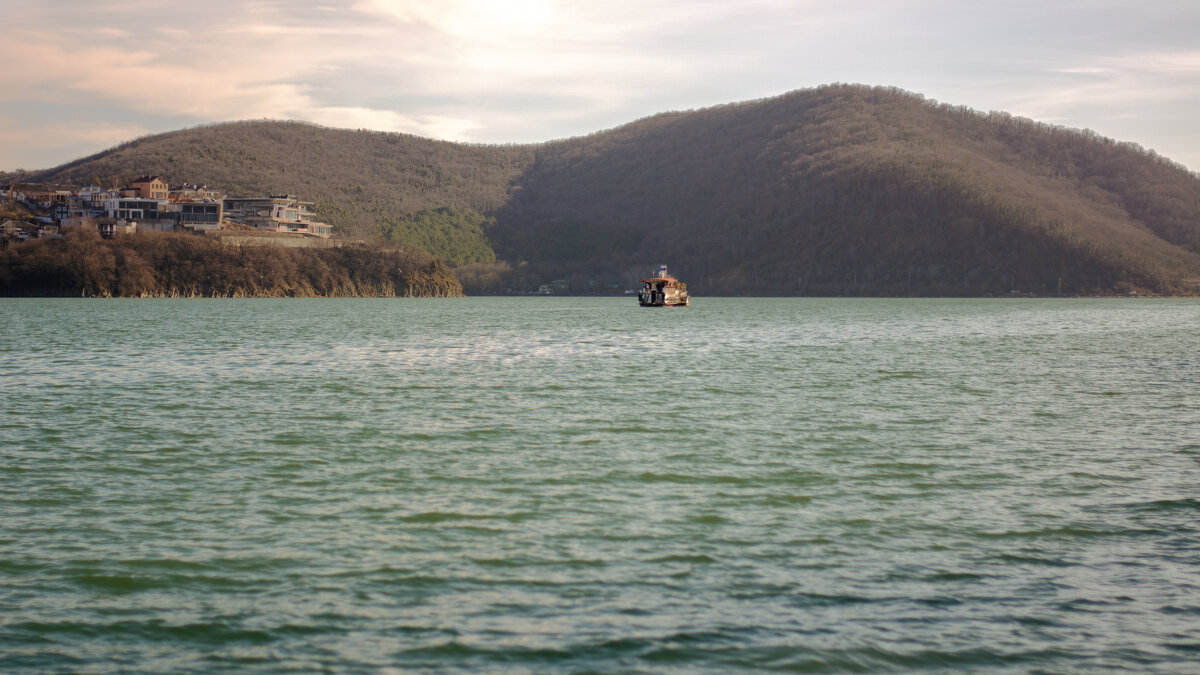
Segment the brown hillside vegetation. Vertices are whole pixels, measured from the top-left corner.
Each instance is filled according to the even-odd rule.
[[[1200,274],[1200,181],[1191,173],[1137,147],[1010,117],[936,105],[901,91],[858,87],[830,87],[761,101],[654,117],[605,133],[548,148],[519,182],[520,190],[496,219],[531,230],[539,223],[570,220],[616,230],[632,223],[646,226],[646,236],[628,250],[630,260],[654,252],[690,281],[697,292],[991,295],[1016,290],[1039,292],[1063,292],[1095,292],[1135,286],[1169,292],[1195,291],[1189,281]]]
[[[321,215],[349,234],[402,236],[418,212],[447,207],[465,222],[485,222],[471,255],[438,254],[448,260],[483,261],[459,270],[468,292],[520,291],[556,278],[568,279],[574,292],[627,286],[659,262],[667,262],[695,294],[997,295],[1018,292],[1100,293],[1138,289],[1166,293],[1200,292],[1200,177],[1153,153],[1089,133],[937,103],[894,89],[834,85],[758,101],[659,115],[589,136],[531,146],[458,145],[393,134],[332,130],[298,123],[252,122],[210,126],[146,138],[26,179],[64,182],[109,181],[135,173],[162,173],[169,181],[206,181],[231,193],[292,192],[317,202]]]
[[[114,297],[444,297],[462,296],[460,284],[441,264],[417,248],[370,249],[360,246],[329,248],[281,248],[258,246],[235,246],[210,238],[188,234],[150,233],[102,239],[94,229],[80,228],[67,233],[63,239],[34,240],[0,250],[0,295]]]
[[[495,147],[450,143],[401,134],[326,128],[299,122],[249,121],[210,125],[138,139],[26,179],[45,183],[53,179],[81,185],[98,180],[102,186],[119,186],[142,174],[162,175],[172,184],[186,182],[207,184],[233,197],[291,193],[313,202],[318,213],[345,234],[361,236],[373,233],[381,222],[424,210],[445,207],[469,208],[480,212],[494,209],[506,201],[507,187],[533,156],[531,147]]]

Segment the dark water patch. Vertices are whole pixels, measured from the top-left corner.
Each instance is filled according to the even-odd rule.
[[[662,432],[662,428],[656,428],[643,425],[633,424],[621,425],[600,427],[596,430],[601,433],[622,435],[627,434],[657,434]]]
[[[845,672],[849,673],[872,672],[958,672],[1010,668],[1029,669],[1031,664],[1052,664],[1074,656],[1069,651],[1057,649],[1021,651],[978,647],[959,650],[913,649],[903,644],[892,645],[882,640],[881,645],[841,648],[831,648],[823,646],[753,646],[748,648],[739,645],[717,646],[704,650],[704,660],[716,667],[741,672]],[[793,635],[798,638],[810,633],[798,631]],[[818,639],[816,645],[824,645]]]
[[[266,644],[276,639],[268,630],[241,628],[236,621],[222,622],[196,622],[175,624],[160,620],[145,620],[139,621],[120,620],[111,622],[47,621],[14,622],[7,625],[6,629],[33,639],[51,640],[57,643],[65,639],[78,638],[94,638],[104,642],[118,643],[132,639],[179,644],[192,643],[226,646],[236,644]]]
[[[1150,530],[1113,526],[1081,525],[1052,527],[1039,529],[1009,530],[995,531],[975,531],[971,535],[986,540],[1035,540],[1039,539],[1084,541],[1106,539],[1117,537],[1144,535],[1152,535],[1156,533]]]
[[[698,392],[705,396],[718,396],[743,397],[756,395],[757,392],[747,389],[733,389],[708,385],[700,388]]]
[[[1186,606],[1170,605],[1161,608],[1159,611],[1165,614],[1188,616],[1195,616],[1200,617],[1200,605],[1196,606]]]
[[[320,440],[309,435],[295,432],[285,432],[266,439],[267,443],[288,447],[294,447],[307,445],[316,443]]]
[[[521,556],[507,558],[471,558],[471,562],[482,567],[509,568],[543,567],[550,568],[602,568],[612,565],[610,561],[599,559],[571,558],[567,559],[538,559]]]
[[[1190,654],[1200,655],[1200,640],[1196,641],[1186,642],[1166,642],[1161,645],[1170,650]]]
[[[686,520],[688,522],[701,525],[722,525],[730,522],[726,518],[718,514],[709,513],[690,516]]]
[[[1043,667],[1052,667],[1056,663],[1075,656],[1072,652],[1062,649],[1005,650],[998,648],[976,647],[953,651],[932,649],[894,651],[873,647],[853,650],[834,657],[834,661],[844,659],[864,669],[874,670],[899,668],[917,670],[954,671],[1009,667],[1027,667],[1033,664]]]
[[[392,435],[391,438],[398,442],[409,441],[419,441],[423,442],[436,441],[442,439],[442,435],[425,432],[410,432]]]
[[[827,485],[837,483],[839,479],[837,475],[831,472],[804,470],[800,470],[792,468],[779,468],[763,472],[762,479],[773,484],[781,484],[798,486],[803,485]]]
[[[1073,613],[1104,613],[1111,612],[1114,607],[1124,604],[1129,600],[1113,599],[1074,598],[1064,602],[1055,603],[1054,607],[1062,612]]]
[[[888,472],[893,472],[903,476],[921,476],[938,470],[942,467],[934,464],[906,462],[874,462],[866,464],[867,468],[882,469]]]
[[[935,427],[940,428],[950,419],[946,417],[937,417],[907,416],[890,422],[893,425],[899,426],[924,427]]]
[[[454,436],[463,440],[490,440],[494,439],[514,436],[520,433],[517,429],[510,427],[502,428],[484,428],[462,431]]]
[[[307,416],[305,420],[307,424],[327,422],[352,422],[356,418],[347,413],[343,412],[328,411],[318,414],[314,414]]]
[[[280,573],[280,569],[261,569],[259,574],[206,572],[177,573],[153,569],[138,572],[134,572],[117,569],[106,569],[93,571],[58,572],[61,578],[80,588],[107,594],[127,594],[151,591],[178,591],[188,589],[208,592],[247,591],[264,588],[270,585],[272,579]]]
[[[238,378],[229,381],[225,383],[228,388],[240,391],[249,391],[254,392],[274,389],[278,385],[274,381],[267,379],[260,379]]]
[[[118,575],[106,575],[84,574],[73,577],[73,581],[78,585],[103,592],[118,593],[128,593],[163,587],[167,581],[161,577]]]
[[[95,498],[93,489],[53,488],[55,489],[40,489],[31,494],[23,494],[14,496],[8,503],[14,506],[42,513],[47,509],[53,509],[61,507],[71,507],[89,503]]]
[[[808,505],[813,501],[814,497],[810,495],[766,495],[753,500],[754,502],[763,506],[782,508]]]
[[[699,630],[687,632],[679,632],[661,637],[644,639],[641,658],[651,664],[682,667],[711,660],[722,661],[726,655],[732,654],[745,645],[754,637],[754,631],[730,629],[722,630]]]
[[[40,572],[46,570],[46,564],[41,562],[34,562],[0,558],[0,574],[17,576]],[[1,540],[0,547],[10,548],[15,540]]]
[[[1073,471],[1066,474],[1072,478],[1081,479],[1089,483],[1122,483],[1137,482],[1141,480],[1139,476],[1133,475],[1096,472],[1092,471]]]
[[[891,370],[877,369],[875,372],[877,376],[874,382],[884,382],[892,380],[909,380],[922,378],[927,375],[926,371],[920,370]]]
[[[1017,616],[1010,619],[1014,622],[1020,625],[1033,628],[1063,628],[1066,624],[1058,619],[1046,617],[1026,616]],[[998,619],[998,621],[1008,621],[1008,619]]]
[[[670,554],[670,555],[648,558],[645,562],[654,563],[675,563],[698,564],[713,564],[718,562],[716,558],[703,554]]]
[[[566,650],[555,649],[519,648],[499,649],[467,644],[457,638],[426,646],[419,646],[395,651],[392,656],[406,666],[440,669],[449,667],[478,669],[501,668],[508,666],[551,666],[578,657]]]
[[[894,602],[894,597],[880,598],[854,594],[836,593],[803,592],[791,588],[787,594],[787,603],[792,606],[802,608],[812,608],[835,607],[885,603]]]
[[[977,582],[995,576],[976,572],[952,571],[939,571],[921,575],[919,578],[923,580],[937,583],[940,582],[955,583],[968,582]]]
[[[950,596],[936,596],[932,597],[921,597],[914,600],[918,605],[937,608],[948,608],[967,604],[968,601],[961,598]]]
[[[450,523],[466,521],[489,521],[494,520],[499,521],[518,522],[538,517],[533,512],[494,513],[473,513],[429,511],[395,518],[398,522],[404,522],[422,524],[431,524]]]
[[[997,560],[1018,565],[1028,565],[1054,567],[1070,567],[1075,565],[1075,562],[1061,558],[1027,554],[1003,553],[995,557]]]
[[[638,483],[668,483],[691,484],[718,484],[751,485],[756,484],[754,480],[749,478],[719,474],[714,475],[645,472],[630,477]],[[610,480],[614,477],[610,476],[606,478]]]
[[[462,635],[460,631],[450,627],[432,627],[428,625],[420,624],[402,624],[389,627],[386,632],[390,634],[393,633],[405,636],[432,636],[444,639],[439,641],[449,641]]]
[[[272,630],[245,628],[236,621],[222,622],[193,622],[178,624],[151,620],[153,621],[118,622],[110,627],[113,632],[119,634],[133,635],[151,642],[184,643],[195,643],[217,646],[226,646],[240,644],[268,644],[278,639]]]
[[[1190,497],[1186,498],[1155,500],[1147,502],[1138,502],[1123,504],[1124,508],[1134,511],[1145,512],[1167,512],[1165,513],[1200,511],[1200,498]]]

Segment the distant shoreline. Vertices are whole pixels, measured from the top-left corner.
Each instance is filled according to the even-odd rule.
[[[94,229],[78,228],[59,239],[35,240],[6,246],[0,253],[0,297],[121,297],[126,298],[251,297],[463,297],[462,286],[447,267],[417,248],[376,249],[363,246],[300,248],[237,246],[190,234],[123,235],[103,240]]]

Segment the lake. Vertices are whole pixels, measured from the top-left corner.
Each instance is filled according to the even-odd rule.
[[[1196,672],[1200,645],[1200,301],[1192,299],[695,299],[688,309],[642,309],[632,297],[630,298],[0,300],[0,670],[7,673],[452,672]]]

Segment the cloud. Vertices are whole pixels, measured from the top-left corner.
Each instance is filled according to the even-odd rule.
[[[399,114],[393,111],[346,107],[322,107],[303,112],[303,117],[293,117],[293,119],[301,119],[326,126],[406,133],[422,136],[454,141],[469,141],[469,132],[480,126],[475,120],[445,116],[429,115],[416,116]]]
[[[1200,140],[1191,121],[1200,69],[1193,28],[1200,13],[1183,3],[1151,0],[1136,7],[1110,0],[1019,0],[996,7],[943,0],[921,0],[901,6],[883,0],[831,3],[815,0],[609,0],[210,0],[201,16],[173,0],[7,0],[6,38],[0,45],[0,114],[33,97],[40,104],[72,107],[80,122],[162,131],[203,122],[268,118],[305,120],[331,126],[401,131],[451,140],[521,142],[589,133],[658,112],[756,98],[835,81],[901,86],[944,101],[1103,130],[1106,120],[1144,116],[1148,105],[1157,105],[1156,126],[1113,126],[1113,132],[1133,141],[1171,128],[1170,144],[1186,144],[1200,158]],[[0,147],[0,168],[11,165],[21,139]],[[81,134],[86,124],[56,126],[60,134]],[[42,165],[74,158],[49,153]],[[62,21],[61,16],[86,16],[88,21]]]
[[[119,123],[90,121],[64,122],[59,120],[31,121],[8,116],[0,116],[0,148],[5,148],[5,169],[38,169],[48,167],[44,157],[57,155],[66,158],[79,158],[148,134],[151,130],[135,123]]]
[[[47,100],[62,102],[81,99],[103,101],[150,113],[184,115],[200,118],[226,118],[233,113],[250,118],[267,116],[276,111],[273,102],[303,97],[297,85],[280,82],[255,82],[258,70],[250,64],[225,70],[213,64],[198,68],[184,64],[166,62],[159,54],[143,50],[131,51],[108,46],[68,45],[53,41],[48,35],[20,46],[0,44],[0,62],[8,63],[15,73],[8,82],[25,91],[41,87]]]
[[[402,24],[415,24],[434,29],[444,34],[474,39],[486,38],[495,35],[502,39],[517,37],[535,37],[549,25],[556,11],[553,3],[547,0],[507,0],[500,2],[485,0],[360,0],[351,7],[355,11],[387,18]]]
[[[1128,54],[1097,57],[1083,62],[1048,69],[1044,84],[1014,101],[1028,115],[1047,121],[1058,121],[1075,117],[1081,109],[1090,109],[1100,116],[1129,115],[1144,109],[1162,107],[1175,108],[1183,104],[1200,102],[1200,50],[1190,52],[1164,51],[1140,51]]]

